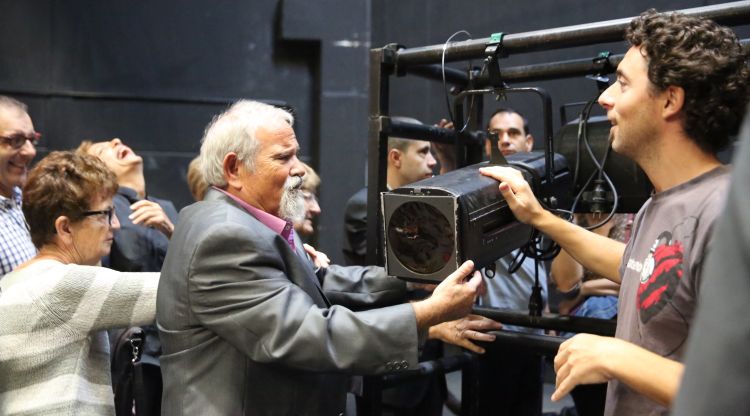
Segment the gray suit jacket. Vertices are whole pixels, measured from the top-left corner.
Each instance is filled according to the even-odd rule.
[[[316,275],[299,242],[296,253],[284,239],[261,223],[230,198],[212,189],[205,200],[182,210],[164,263],[157,298],[157,322],[163,346],[161,361],[164,384],[162,411],[163,415],[331,415],[343,412],[349,373],[368,374],[416,366],[418,337],[413,309],[408,303],[358,313],[331,302],[360,307],[403,299],[405,285],[386,277],[381,268],[345,267],[333,266]]]

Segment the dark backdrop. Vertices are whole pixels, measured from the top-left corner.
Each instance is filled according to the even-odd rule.
[[[120,137],[144,157],[149,194],[173,200],[179,208],[191,202],[185,181],[186,164],[196,155],[204,126],[232,100],[247,98],[283,103],[293,108],[302,155],[322,176],[320,232],[316,244],[336,261],[340,261],[343,206],[348,197],[365,184],[367,126],[368,48],[393,43],[415,46],[443,43],[456,30],[468,30],[477,39],[495,32],[513,33],[632,16],[649,7],[667,10],[721,3],[713,1],[634,0],[627,2],[560,1],[542,0],[515,3],[481,0],[471,2],[370,0],[202,1],[198,0],[133,2],[127,1],[38,0],[32,1],[0,0],[0,91],[29,103],[31,116],[45,140],[40,152],[75,147],[81,140]],[[446,115],[442,87],[437,83],[406,77],[392,83],[392,113],[413,116],[430,123]],[[624,52],[624,44],[616,44],[514,56],[502,64],[512,65],[592,56],[601,51]],[[552,92],[554,105],[591,98],[597,92],[592,81],[581,79],[537,83]],[[530,98],[513,98],[507,104],[529,115],[534,136],[542,137],[538,103]],[[484,104],[487,111],[498,105],[488,101]],[[738,31],[747,37],[747,26]]]

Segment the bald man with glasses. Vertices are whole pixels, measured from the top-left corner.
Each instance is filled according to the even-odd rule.
[[[25,184],[30,164],[36,154],[36,147],[41,135],[35,131],[31,119],[28,114],[26,105],[10,97],[0,95],[0,279],[20,264],[33,257],[36,253],[21,207],[22,195],[21,187]]]

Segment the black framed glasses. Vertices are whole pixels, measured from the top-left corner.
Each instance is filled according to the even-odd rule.
[[[0,140],[11,146],[14,149],[18,149],[22,147],[25,143],[27,141],[31,142],[32,145],[36,146],[41,138],[41,133],[35,132],[30,133],[32,134],[26,135],[22,133],[18,133],[7,136],[0,136]]]
[[[113,206],[109,208],[104,210],[90,211],[86,211],[81,213],[82,216],[106,215],[108,222],[109,225],[112,225],[112,219],[114,210]]]

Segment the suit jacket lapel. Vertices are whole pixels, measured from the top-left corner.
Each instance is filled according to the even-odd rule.
[[[254,222],[254,226],[263,227],[269,231],[273,238],[277,238],[284,243],[277,245],[281,247],[278,255],[284,258],[287,269],[286,277],[293,283],[298,286],[311,296],[317,305],[323,307],[330,307],[331,303],[327,298],[322,290],[321,285],[314,271],[312,262],[305,251],[301,241],[295,233],[295,249],[293,249],[283,237],[272,231],[246,210],[235,201],[224,194],[210,187],[204,200],[208,201],[213,200],[220,200],[235,207],[243,212]]]
[[[305,275],[311,276],[315,287],[325,303],[328,308],[332,305],[325,295],[322,289],[320,281],[314,269],[314,265],[310,257],[304,249],[303,244],[295,232],[294,237],[296,253],[300,261],[308,272],[310,272]]]
[[[310,296],[311,296],[317,305],[323,307],[330,307],[331,303],[327,298],[322,290],[321,285],[314,270],[312,262],[305,251],[302,243],[296,233],[294,234],[295,248],[294,250],[283,237],[272,231],[251,214],[248,212],[235,201],[224,194],[214,189],[210,189],[206,196],[206,200],[211,200],[218,199],[223,201],[236,207],[249,216],[256,224],[256,226],[266,228],[276,238],[283,240],[283,244],[278,244],[283,247],[279,255],[286,258],[287,266],[287,278],[306,292]],[[283,252],[290,253],[288,255]]]

